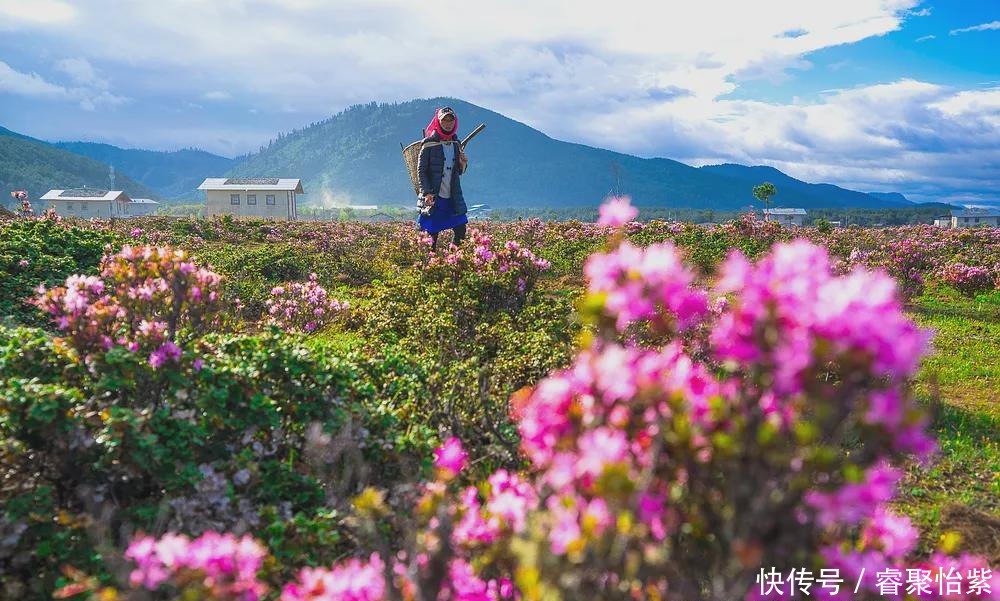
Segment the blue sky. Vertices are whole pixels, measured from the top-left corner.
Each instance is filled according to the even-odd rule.
[[[758,0],[574,2],[572,12],[559,0],[507,0],[457,4],[450,0],[173,0],[118,2],[114,0],[0,0],[0,125],[47,140],[87,140],[154,149],[198,147],[229,156],[252,151],[277,134],[325,118],[354,103],[446,95],[459,97],[516,118],[554,137],[646,156],[665,156],[697,165],[727,161],[771,165],[807,181],[826,181],[866,191],[899,191],[918,201],[1000,202],[1000,2],[993,0],[935,2],[918,0]]]
[[[784,78],[737,81],[740,87],[727,97],[786,103],[799,99],[816,101],[825,91],[881,83],[906,78],[937,83],[961,89],[979,89],[1000,86],[1000,29],[950,34],[954,30],[994,22],[1000,18],[1000,2],[992,1],[969,2],[954,0],[946,3],[923,3],[897,30],[878,36],[871,36],[855,43],[828,47],[809,53],[800,67],[789,70]],[[928,13],[917,16],[923,9]]]

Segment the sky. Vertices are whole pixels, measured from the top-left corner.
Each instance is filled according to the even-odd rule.
[[[253,151],[281,132],[327,118],[353,104],[453,96],[499,112],[558,138],[647,157],[668,157],[694,165],[728,162],[773,166],[805,181],[833,183],[862,191],[899,191],[912,200],[1000,204],[1000,0],[782,0],[614,1],[516,0],[457,2],[447,0],[0,0],[0,126],[46,140],[83,140],[159,150],[198,147],[229,157]]]

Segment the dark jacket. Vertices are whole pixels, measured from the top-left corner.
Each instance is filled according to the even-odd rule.
[[[421,152],[418,161],[418,172],[420,180],[420,192],[421,199],[425,193],[431,193],[436,196],[439,192],[444,171],[445,156],[442,145],[437,144],[432,146],[424,147]],[[458,158],[459,153],[456,147],[455,164],[452,170],[451,195],[455,215],[463,215],[467,213],[467,206],[462,192],[460,180],[462,168]],[[435,132],[423,139],[423,143],[440,141],[440,136]]]

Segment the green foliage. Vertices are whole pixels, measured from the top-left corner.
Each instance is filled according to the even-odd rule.
[[[3,202],[8,201],[8,190],[23,189],[29,191],[29,198],[36,199],[52,189],[62,189],[82,187],[105,189],[110,185],[108,165],[32,138],[20,135],[0,127],[0,181],[5,185]],[[135,197],[159,197],[155,192],[124,174],[117,174],[116,187]],[[41,212],[37,205],[36,211]]]
[[[351,495],[372,481],[391,482],[415,475],[411,456],[426,457],[436,440],[432,430],[415,438],[378,395],[407,379],[399,364],[385,365],[332,355],[329,345],[312,343],[274,331],[255,336],[211,336],[200,341],[201,368],[166,378],[158,396],[138,395],[146,358],[123,353],[95,373],[76,367],[76,358],[51,345],[42,330],[0,328],[0,441],[0,468],[9,502],[0,511],[0,522],[20,532],[12,549],[0,549],[0,567],[6,577],[50,591],[60,565],[89,566],[96,550],[77,516],[110,512],[111,522],[149,531],[167,522],[194,532],[210,527],[236,528],[254,524],[273,533],[279,555],[298,556],[338,552],[342,541],[325,506],[328,495]],[[19,567],[4,564],[4,554],[23,557]],[[287,512],[298,515],[292,525],[280,525]],[[315,442],[327,435],[335,437],[337,444]],[[53,523],[52,515],[66,515],[65,523]],[[47,361],[35,362],[41,352],[50,355]],[[111,531],[111,544],[123,544]],[[406,394],[407,398],[420,392],[414,386]],[[329,548],[307,547],[325,541]]]
[[[525,301],[512,303],[497,295],[496,283],[482,278],[474,269],[457,269],[448,277],[419,270],[404,271],[388,281],[376,281],[366,302],[356,312],[358,330],[368,342],[366,351],[375,356],[406,357],[421,368],[420,376],[404,384],[400,418],[447,430],[476,446],[477,455],[495,458],[481,467],[517,464],[516,440],[508,416],[508,399],[513,392],[536,381],[551,370],[564,366],[569,360],[578,326],[572,319],[573,292],[531,292]]]
[[[830,221],[822,217],[815,220],[813,224],[819,232],[826,234],[832,231],[833,227]]]
[[[45,320],[33,306],[27,305],[24,301],[33,296],[36,288],[43,283],[48,287],[63,283],[68,276],[74,274],[95,274],[106,245],[118,246],[121,239],[110,232],[66,225],[47,219],[31,220],[12,220],[0,223],[0,316],[9,316],[23,323],[41,325]]]
[[[765,208],[769,206],[770,200],[776,193],[777,191],[774,185],[769,182],[765,182],[765,183],[758,185],[753,188],[753,194],[756,199],[764,204]]]
[[[207,175],[222,175],[234,165],[233,160],[196,149],[185,149],[169,152],[119,148],[111,145],[87,142],[61,142],[54,145],[60,148],[104,163],[114,165],[117,172],[128,174],[141,183],[167,198],[201,199],[201,193],[196,190]]]
[[[239,299],[244,307],[243,315],[251,319],[259,319],[266,311],[265,305],[274,287],[285,282],[305,280],[314,271],[325,276],[324,280],[329,280],[331,266],[323,263],[322,257],[311,256],[301,246],[293,244],[269,243],[271,244],[223,245],[203,248],[196,254],[200,262],[209,264],[224,277],[228,296],[232,299]]]
[[[567,363],[584,330],[574,313],[583,289],[582,269],[588,255],[606,244],[607,231],[585,222],[545,223],[538,220],[481,224],[498,248],[513,239],[553,265],[520,294],[495,270],[430,264],[428,251],[411,229],[399,224],[313,223],[147,218],[124,222],[67,224],[48,221],[0,222],[0,314],[15,324],[42,323],[32,308],[17,304],[40,283],[59,284],[71,273],[94,274],[105,244],[174,244],[225,276],[230,300],[237,295],[246,303],[237,328],[244,334],[216,333],[184,343],[184,361],[152,371],[146,356],[115,348],[89,367],[63,342],[41,329],[0,325],[0,475],[6,486],[0,514],[0,581],[22,583],[24,589],[0,589],[18,598],[48,599],[62,564],[110,578],[102,563],[137,528],[156,534],[168,528],[195,534],[206,528],[254,532],[275,554],[265,569],[274,582],[286,579],[293,566],[325,565],[359,548],[347,501],[370,484],[395,493],[430,470],[431,450],[450,433],[464,438],[473,460],[472,479],[501,466],[519,467],[518,440],[509,418],[511,396]],[[934,472],[912,471],[905,499],[923,524],[929,524],[945,502],[956,497],[994,512],[997,482],[976,475],[997,471],[996,412],[990,403],[996,384],[996,293],[965,299],[931,283],[915,307],[922,322],[937,329],[936,354],[928,359],[917,390],[925,397],[940,395],[963,409],[945,408],[936,426],[943,437],[946,467]],[[931,228],[881,230],[806,228],[794,231],[743,216],[735,222],[709,228],[657,219],[629,228],[626,239],[640,247],[672,239],[707,279],[733,247],[755,258],[777,242],[801,233],[827,246],[836,258],[875,250],[892,241],[937,236]],[[280,332],[257,323],[273,286],[306,279],[314,271],[333,297],[350,299],[349,319],[307,337]],[[994,264],[994,251],[982,233],[955,232],[943,253],[972,265]],[[899,209],[900,219],[923,213]]]

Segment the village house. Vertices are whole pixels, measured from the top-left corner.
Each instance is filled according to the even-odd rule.
[[[951,216],[939,216],[934,219],[934,224],[936,227],[947,228],[951,228]]]
[[[129,215],[133,217],[144,216],[155,214],[159,205],[159,202],[146,198],[132,198],[129,207]]]
[[[205,216],[231,215],[235,217],[251,217],[280,220],[296,220],[298,216],[296,202],[297,194],[304,194],[300,179],[270,178],[208,178],[197,189],[205,191],[206,197]]]
[[[976,227],[1000,227],[1000,209],[957,209],[951,211],[951,228]]]
[[[807,212],[801,208],[774,208],[774,209],[764,209],[764,219],[770,221],[775,221],[784,226],[802,226]]]
[[[67,218],[71,217],[87,219],[94,218],[128,217],[132,199],[123,191],[109,191],[96,189],[82,188],[83,189],[51,190],[39,199],[44,202],[43,209],[54,209],[57,215]]]

